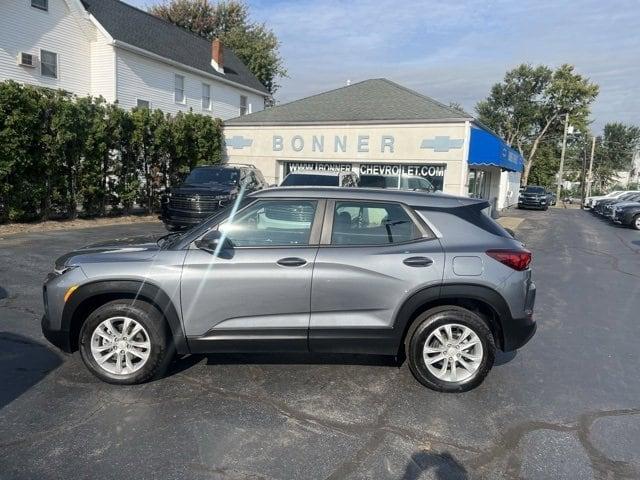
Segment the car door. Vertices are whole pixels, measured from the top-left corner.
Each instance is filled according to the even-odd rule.
[[[402,302],[421,288],[441,285],[444,267],[444,254],[439,240],[412,211],[399,203],[346,200],[327,201],[321,244],[316,257],[313,275],[309,337],[310,351],[352,352],[393,354],[395,316]]]
[[[216,227],[223,238],[217,252],[204,251],[191,244],[185,259],[181,283],[182,310],[185,328],[192,351],[224,351],[307,350],[307,334],[310,312],[310,299],[313,264],[317,251],[325,202],[312,199],[258,199]]]

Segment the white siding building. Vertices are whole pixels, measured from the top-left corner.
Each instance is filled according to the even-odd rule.
[[[117,101],[123,108],[146,106],[174,114],[180,111],[191,111],[226,119],[262,110],[269,93],[232,51],[224,48],[217,41],[211,42],[118,0],[1,0],[0,5],[0,81],[11,79],[23,83],[65,90],[80,96],[101,96],[111,102]]]

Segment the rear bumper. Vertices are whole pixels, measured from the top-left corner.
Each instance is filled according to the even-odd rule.
[[[525,301],[524,316],[517,318],[507,318],[502,321],[503,341],[503,350],[506,352],[515,350],[523,346],[532,338],[536,331],[537,327],[533,314],[536,297],[536,287],[534,282],[530,281],[528,284],[527,292]]]
[[[532,315],[522,318],[514,318],[507,322],[503,323],[503,331],[504,341],[503,350],[506,352],[517,350],[528,342],[534,335],[537,329],[537,325]]]

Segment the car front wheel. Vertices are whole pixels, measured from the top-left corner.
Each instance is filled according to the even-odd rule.
[[[631,225],[635,230],[640,230],[640,214],[637,214],[632,220]]]
[[[93,374],[105,382],[117,384],[136,384],[145,382],[162,374],[173,357],[173,344],[170,340],[168,329],[163,316],[156,308],[146,302],[128,299],[110,301],[92,312],[82,326],[79,341],[79,349],[84,363]]]
[[[411,372],[419,382],[431,389],[443,392],[462,392],[470,390],[480,385],[492,367],[494,362],[496,348],[493,336],[487,324],[475,313],[463,308],[454,306],[443,306],[428,310],[416,319],[407,335],[406,354]]]

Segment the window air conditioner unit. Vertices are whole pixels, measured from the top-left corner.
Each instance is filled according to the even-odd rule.
[[[18,57],[18,65],[26,67],[35,68],[37,63],[37,56],[24,52],[19,52]]]

